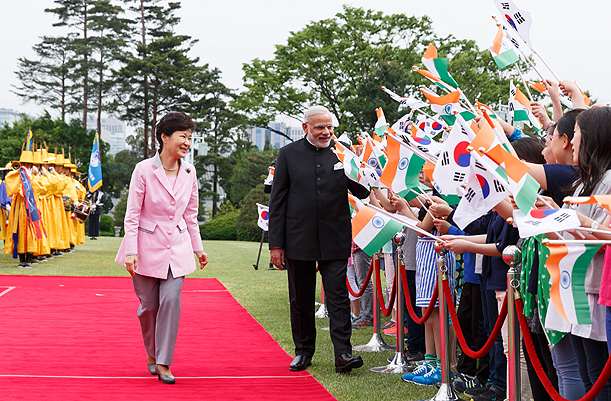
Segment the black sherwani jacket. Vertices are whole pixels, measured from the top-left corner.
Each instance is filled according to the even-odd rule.
[[[277,159],[269,205],[269,248],[279,247],[284,249],[286,258],[296,260],[331,260],[349,258],[352,234],[347,189],[355,196],[364,200],[369,194],[369,190],[346,177],[337,156],[329,149],[333,144],[323,149],[318,149],[304,138],[281,148]]]

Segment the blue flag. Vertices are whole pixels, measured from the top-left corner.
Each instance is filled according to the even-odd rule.
[[[101,160],[99,146],[99,136],[97,132],[94,138],[90,160],[88,175],[88,184],[90,192],[94,192],[102,186],[102,175]]]

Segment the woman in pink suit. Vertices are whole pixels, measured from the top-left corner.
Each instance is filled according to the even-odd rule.
[[[203,250],[197,218],[199,201],[198,197],[197,176],[193,166],[181,160],[191,146],[191,132],[195,127],[188,114],[180,112],[166,114],[157,125],[156,134],[160,149],[153,158],[142,161],[136,165],[130,183],[125,221],[125,235],[115,260],[124,265],[132,277],[135,291],[141,302],[137,314],[139,318],[147,355],[149,372],[165,384],[175,384],[175,379],[170,371],[178,329],[180,310],[180,297],[184,276],[195,271],[196,267],[195,259],[190,256],[194,251],[202,269],[208,262],[207,254]]]

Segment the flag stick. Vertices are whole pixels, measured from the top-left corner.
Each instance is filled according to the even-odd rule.
[[[533,62],[529,59],[527,55],[524,54],[520,48],[517,48],[514,44],[514,47],[519,53],[522,57],[519,57],[524,61],[526,61],[540,78],[541,80],[545,80],[542,75],[535,66]],[[493,15],[492,17],[495,21],[497,25],[497,26],[502,25],[504,29],[503,30],[506,36],[511,40],[511,36],[509,35],[508,30],[505,26],[505,25],[501,23],[497,20],[496,16]],[[518,36],[526,46],[526,43],[518,34]]]
[[[521,70],[516,62],[515,64],[514,62],[514,66],[517,70],[523,83],[528,94],[529,99],[532,103],[534,101],[528,85],[522,74]]]
[[[424,191],[419,187],[415,187],[417,188],[421,191],[420,193],[414,192],[412,188],[411,191],[420,195],[420,194],[424,196],[432,203],[434,203],[433,199]]]
[[[385,210],[370,204],[364,205],[377,211],[398,222],[414,231],[419,233],[423,235],[434,239],[442,243],[447,243],[446,241],[410,223],[404,220],[398,218],[394,216],[390,213]]]
[[[571,230],[575,230],[582,231],[604,234],[611,235],[611,231],[606,230],[594,229],[586,227],[578,227]]]
[[[607,245],[611,244],[611,240],[555,240],[543,239],[542,242],[544,244],[569,244],[600,245]]]
[[[534,54],[536,54],[547,68],[551,73],[553,75],[557,82],[560,82],[560,80],[558,77],[541,56],[535,49],[530,49],[532,50]]]
[[[416,199],[421,205],[430,216],[434,221],[435,219],[435,218],[430,211],[419,198],[420,197],[416,197]]]

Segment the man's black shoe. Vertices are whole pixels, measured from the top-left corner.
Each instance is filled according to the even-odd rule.
[[[358,368],[363,366],[363,359],[359,356],[355,356],[348,354],[343,354],[335,360],[336,372],[339,373],[346,373],[350,372],[354,368]]]
[[[297,355],[293,361],[290,365],[290,371],[302,371],[306,369],[307,367],[311,365],[311,361],[312,357],[307,355]]]

